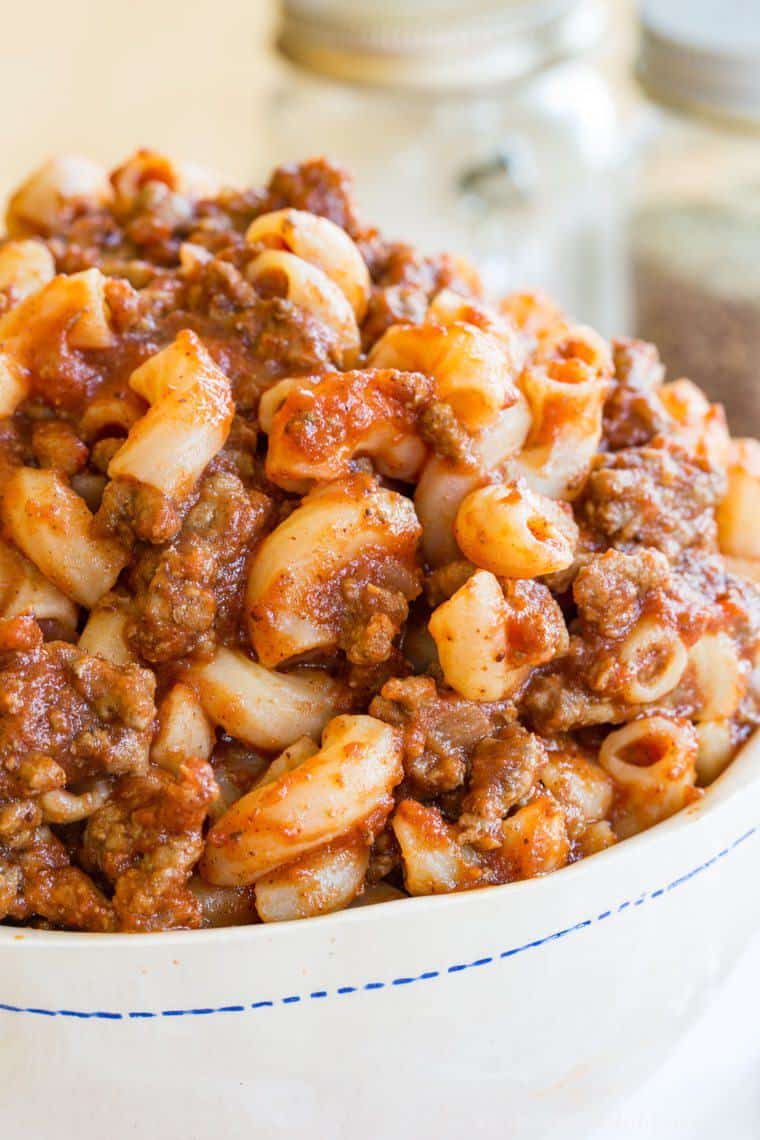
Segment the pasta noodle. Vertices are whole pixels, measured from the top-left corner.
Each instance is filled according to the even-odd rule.
[[[552,498],[573,499],[581,492],[601,437],[603,404],[608,394],[611,365],[608,349],[597,335],[581,328],[561,332],[543,346],[541,354],[549,357],[548,362],[527,366],[521,377],[520,384],[530,406],[532,426],[524,448],[515,464],[515,471],[523,476],[532,489]]]
[[[698,749],[696,761],[696,772],[699,785],[704,787],[710,784],[725,770],[734,754],[736,742],[732,723],[730,719],[702,720],[696,727],[698,742]]]
[[[136,657],[129,644],[127,633],[129,623],[132,618],[131,606],[128,599],[114,594],[105,594],[91,610],[87,621],[79,637],[79,647],[88,653],[97,655],[117,665],[125,665],[136,662]]]
[[[55,275],[55,262],[47,247],[37,240],[21,240],[8,243],[0,249],[0,293],[4,293],[10,307],[13,307],[51,281]]]
[[[446,893],[478,885],[482,875],[475,853],[468,847],[459,843],[456,829],[445,821],[437,808],[404,798],[398,806],[392,820],[393,831],[401,850],[405,889],[412,895],[422,895]]]
[[[704,455],[707,460],[719,468],[725,466],[731,452],[731,442],[726,423],[725,413],[721,405],[711,404],[697,386],[687,379],[680,379],[661,386],[657,393],[658,399],[672,418],[674,424],[673,435],[686,447],[698,454]]]
[[[271,248],[281,248],[315,266],[336,284],[353,308],[356,319],[360,321],[365,313],[370,291],[370,277],[365,263],[358,249],[346,232],[329,219],[301,210],[285,209],[259,216],[251,224],[246,233],[246,240],[253,245],[260,243]]]
[[[599,758],[601,765],[611,776],[621,796],[615,819],[615,830],[622,838],[634,834],[675,813],[697,796],[694,787],[696,778],[697,740],[696,732],[689,722],[681,719],[655,715],[641,718],[608,735],[602,745]]]
[[[396,325],[389,329],[370,352],[369,363],[372,367],[398,369],[426,373],[434,378],[439,398],[449,404],[467,431],[478,431],[493,421],[498,412],[518,400],[514,382],[517,365],[516,353],[511,354],[507,346],[490,334],[467,324],[453,323],[445,325]]]
[[[66,209],[79,203],[97,205],[107,203],[111,196],[111,188],[105,170],[96,163],[86,158],[72,156],[51,159],[36,171],[11,197],[6,215],[7,230],[11,237],[24,237],[28,235],[49,234]]]
[[[434,296],[427,310],[426,320],[438,325],[468,324],[492,335],[502,342],[509,351],[517,367],[527,354],[527,346],[519,335],[513,322],[486,304],[481,301],[463,296],[450,289],[443,289]]]
[[[558,803],[552,797],[543,795],[522,807],[504,822],[500,856],[510,865],[510,874],[515,878],[532,878],[558,869],[567,863],[570,852],[570,843],[566,827],[565,815]]]
[[[64,631],[73,632],[76,627],[78,615],[77,607],[66,594],[40,573],[36,566],[15,549],[0,540],[0,619],[10,619],[29,614],[39,621],[55,621]]]
[[[76,795],[61,789],[51,790],[40,795],[39,803],[45,822],[59,824],[70,824],[80,822],[90,816],[107,802],[111,792],[111,785],[109,781],[95,781],[88,790]]]
[[[0,319],[0,416],[12,414],[23,399],[30,393],[30,369],[39,346],[63,338],[72,349],[90,350],[105,348],[113,344],[114,338],[105,297],[105,278],[96,268],[69,275],[58,275],[37,291],[33,292]]]
[[[566,569],[573,561],[577,539],[577,528],[571,516],[564,511],[561,505],[519,483],[492,485],[470,492],[462,502],[457,513],[454,530],[459,548],[477,566],[506,577],[530,578]]]
[[[157,184],[164,187],[169,191],[193,198],[210,197],[220,192],[221,184],[219,177],[212,172],[194,163],[173,161],[164,155],[147,149],[142,149],[115,171],[111,178],[116,196],[115,208],[119,211],[127,211],[134,208],[144,187]]]
[[[449,599],[436,608],[430,619],[429,628],[435,642],[442,671],[447,683],[463,696],[475,701],[497,701],[512,696],[526,680],[534,666],[544,663],[567,648],[567,635],[561,614],[558,610],[553,614],[556,626],[545,644],[531,646],[517,623],[514,607],[493,574],[478,570]]]
[[[383,551],[408,596],[416,594],[415,553],[420,529],[411,502],[402,495],[375,486],[371,480],[355,479],[326,485],[307,496],[299,507],[265,539],[252,562],[246,595],[249,636],[260,661],[270,667],[317,650],[325,652],[338,643],[343,603],[338,595],[332,606],[324,604],[327,581],[339,592],[341,576],[370,550]]]
[[[212,458],[221,449],[228,435],[234,411],[229,382],[207,353],[197,336],[188,330],[180,333],[172,344],[150,359],[130,376],[130,387],[151,404],[150,410],[132,425],[126,440],[109,463],[108,473],[111,478],[131,478],[155,488],[170,498],[180,500],[188,494]]]
[[[720,547],[725,554],[749,560],[760,559],[760,518],[758,514],[757,505],[760,495],[760,444],[754,440],[735,440],[728,465],[728,491],[716,512]]]
[[[547,790],[562,807],[565,815],[565,823],[569,838],[573,841],[582,841],[588,828],[607,820],[614,803],[614,783],[601,767],[574,749],[561,748],[550,752],[548,761],[542,765],[540,772],[541,782]]]
[[[520,451],[530,427],[530,416],[525,399],[519,394],[514,404],[499,413],[493,422],[468,440],[474,462],[464,464],[434,455],[427,461],[417,484],[414,500],[417,513],[423,528],[423,551],[428,562],[434,566],[440,566],[459,557],[459,550],[454,534],[454,523],[458,509],[466,495],[488,481],[493,473],[501,473],[510,457]]]
[[[312,669],[302,673],[278,674],[251,660],[240,652],[219,647],[212,661],[193,667],[187,678],[197,691],[204,710],[213,722],[222,726],[227,732],[253,746],[268,749],[283,749],[302,735],[318,735],[329,719],[339,710],[345,699],[341,687],[324,672]]]
[[[719,719],[734,716],[746,689],[745,672],[732,639],[724,632],[703,635],[691,648],[688,654],[693,682],[697,686],[698,701],[694,716],[695,721]]]
[[[382,813],[388,814],[392,805],[392,790],[402,777],[400,742],[395,730],[369,716],[340,716],[326,726],[319,752],[276,780],[252,791],[234,804],[211,831],[204,858],[203,875],[216,885],[245,885],[319,847],[344,835]]]
[[[368,864],[369,848],[362,835],[355,835],[326,845],[258,879],[255,886],[256,909],[263,922],[288,921],[329,913],[347,907],[356,897],[362,888]]]
[[[17,467],[7,481],[0,511],[8,535],[44,576],[75,602],[91,608],[112,588],[127,560],[127,554],[116,540],[95,536],[92,516],[84,501],[53,471]]]
[[[420,410],[429,396],[429,387],[400,373],[369,370],[365,372],[336,373],[302,386],[285,380],[276,387],[284,397],[271,421],[266,409],[269,436],[266,465],[267,475],[273,482],[287,490],[305,492],[316,481],[327,481],[351,472],[356,456],[368,456],[382,476],[408,482],[417,478],[428,454],[419,426]]]
[[[332,330],[337,342],[341,367],[351,367],[358,357],[360,346],[360,336],[353,309],[342,291],[323,270],[289,252],[281,250],[265,250],[252,261],[248,269],[248,275],[253,284],[260,286],[270,282],[277,288],[283,288],[285,298],[294,305],[306,310]]]
[[[211,725],[194,690],[183,683],[177,683],[170,689],[158,709],[158,727],[151,746],[151,758],[154,763],[171,771],[176,771],[186,761],[192,757],[207,760],[211,757],[215,743],[215,735]]]
[[[674,689],[679,682],[687,665],[688,658],[686,648],[676,632],[654,620],[644,619],[629,634],[620,648],[620,659],[629,677],[623,688],[623,694],[626,700],[634,704],[642,704],[659,700]]]

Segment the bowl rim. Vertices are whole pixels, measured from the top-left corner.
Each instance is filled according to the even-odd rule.
[[[314,935],[319,931],[328,938],[338,929],[380,920],[396,920],[413,909],[416,916],[445,909],[458,913],[486,894],[494,899],[494,906],[508,891],[513,898],[531,891],[540,899],[560,877],[562,882],[598,874],[598,869],[635,856],[643,845],[652,847],[694,828],[755,784],[760,784],[760,731],[759,727],[748,737],[727,767],[694,803],[661,822],[604,850],[542,876],[494,886],[490,885],[465,891],[404,898],[375,905],[354,907],[304,920],[187,930],[174,930],[139,934],[41,930],[0,925],[0,949],[11,946],[40,949],[73,948],[103,951],[113,948],[144,950],[151,948],[184,948],[250,941],[252,950],[257,939],[268,943],[298,936],[305,924]],[[748,837],[742,835],[734,845]]]

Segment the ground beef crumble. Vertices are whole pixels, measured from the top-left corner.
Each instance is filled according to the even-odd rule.
[[[62,641],[42,644],[41,639],[34,646],[4,653],[0,659],[0,796],[38,794],[96,774],[115,775],[146,770],[153,726],[155,679],[152,671],[135,666],[118,667]]]
[[[725,492],[725,479],[721,472],[672,443],[660,441],[650,446],[626,448],[612,455],[600,455],[588,479],[579,509],[581,517],[601,540],[623,549],[644,546],[657,548],[674,562],[686,551],[709,553],[717,550],[717,534],[715,508]]]
[[[209,807],[218,794],[212,767],[203,761],[187,761],[176,774],[153,768],[142,774],[123,777],[117,784],[109,801],[89,818],[84,834],[82,861],[86,868],[105,877],[113,886],[113,904],[120,930],[146,931],[199,926],[201,918],[197,900],[186,885],[203,850],[203,827]]]

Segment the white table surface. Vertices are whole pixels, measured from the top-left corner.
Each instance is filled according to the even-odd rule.
[[[633,1097],[619,1107],[589,1140],[754,1140],[760,1140],[760,938],[758,934],[712,1004],[669,1060]]]

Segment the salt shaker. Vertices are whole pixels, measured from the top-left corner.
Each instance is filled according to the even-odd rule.
[[[621,146],[616,100],[607,79],[588,53],[603,29],[603,5],[594,0],[308,0],[282,0],[277,41],[281,68],[267,119],[269,130],[259,149],[262,166],[323,152],[355,171],[359,204],[391,238],[412,235],[425,253],[447,249],[474,261],[489,291],[497,295],[515,289],[543,288],[578,318],[610,332],[621,330],[617,301],[622,251],[613,234],[621,232],[618,158]]]

